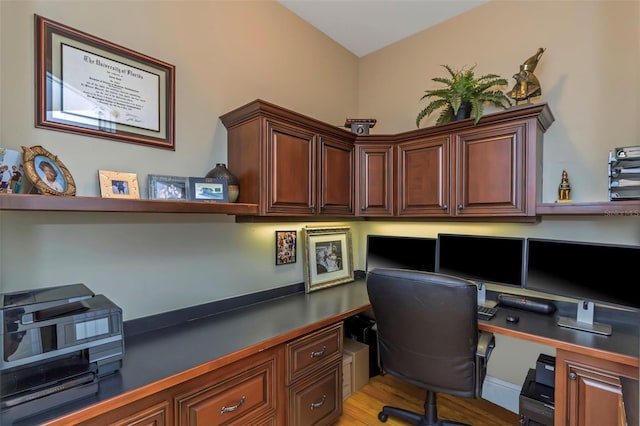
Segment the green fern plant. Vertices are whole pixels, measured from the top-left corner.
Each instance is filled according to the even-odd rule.
[[[447,123],[456,120],[459,109],[465,104],[471,108],[470,114],[474,119],[474,125],[478,123],[483,114],[483,105],[488,104],[505,109],[512,104],[511,100],[501,91],[493,88],[497,86],[504,86],[508,84],[507,80],[496,74],[487,74],[476,78],[474,74],[475,65],[471,67],[464,67],[460,69],[454,69],[447,65],[442,65],[449,73],[450,78],[436,77],[431,80],[445,85],[445,87],[426,91],[420,100],[431,99],[430,103],[418,113],[415,126],[420,127],[420,122],[426,117],[438,110],[442,109],[436,123],[438,125]]]

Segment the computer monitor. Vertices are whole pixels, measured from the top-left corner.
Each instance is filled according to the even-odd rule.
[[[525,238],[478,235],[450,234],[438,234],[438,242],[436,271],[442,273],[461,277],[475,282],[481,286],[488,283],[514,287],[522,287],[524,280],[524,256]]]
[[[640,297],[634,289],[634,285],[637,281],[637,266],[640,262],[640,246],[529,238],[527,242],[525,288],[531,290],[563,296],[579,300],[577,308],[576,318],[560,317],[558,322],[560,326],[583,330],[606,335],[611,334],[611,325],[594,322],[594,313],[595,303],[615,306],[621,308],[640,310]]]
[[[381,235],[368,235],[367,240],[366,263],[366,272],[376,268],[395,268],[408,269],[429,272],[435,272],[436,244],[436,238],[420,237],[412,237]]]

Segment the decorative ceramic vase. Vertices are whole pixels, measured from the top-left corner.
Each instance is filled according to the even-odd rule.
[[[232,174],[229,170],[224,163],[217,163],[215,168],[208,172],[205,177],[208,178],[222,178],[227,180],[228,186],[228,196],[229,202],[235,202],[239,195],[239,188],[238,181],[237,177]]]
[[[455,117],[455,121],[463,120],[469,118],[470,118],[471,113],[472,109],[472,106],[470,102],[462,102]]]

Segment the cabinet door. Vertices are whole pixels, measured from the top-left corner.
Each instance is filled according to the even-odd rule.
[[[394,171],[393,162],[393,144],[371,144],[369,145],[357,145],[356,150],[356,211],[359,216],[393,216],[393,175]]]
[[[304,216],[314,214],[316,202],[316,172],[315,168],[316,160],[315,148],[316,138],[315,134],[302,128],[291,126],[275,121],[267,121],[266,129],[267,133],[266,180],[267,203],[266,214],[287,214]]]
[[[318,190],[319,206],[317,213],[325,215],[354,215],[354,209],[354,148],[352,143],[341,141],[320,135],[319,140]]]
[[[558,350],[556,356],[556,388],[555,415],[554,424],[560,426],[587,426],[618,425],[620,420],[625,418],[622,401],[621,383],[620,376],[638,378],[638,369],[603,359],[598,359],[579,354]]]
[[[163,403],[139,412],[133,415],[110,424],[114,426],[165,426],[169,424],[168,417],[169,405],[167,401]]]
[[[535,215],[535,205],[529,206],[528,199],[526,174],[527,168],[526,159],[525,122],[494,126],[480,130],[472,129],[456,135],[454,173],[455,205],[451,210],[454,216],[518,216]]]
[[[400,143],[397,148],[398,168],[398,216],[449,216],[450,192],[449,135],[428,138],[410,142]]]

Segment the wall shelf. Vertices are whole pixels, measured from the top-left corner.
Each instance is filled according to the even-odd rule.
[[[56,196],[29,194],[1,194],[0,199],[0,210],[29,211],[108,212],[155,213],[194,213],[240,215],[258,215],[258,208],[256,204],[177,201],[134,199],[115,199],[96,197],[64,196]]]
[[[625,201],[584,202],[572,203],[538,203],[536,206],[536,215],[541,216],[568,215],[614,216],[618,217],[623,216],[640,216],[640,200]]]

